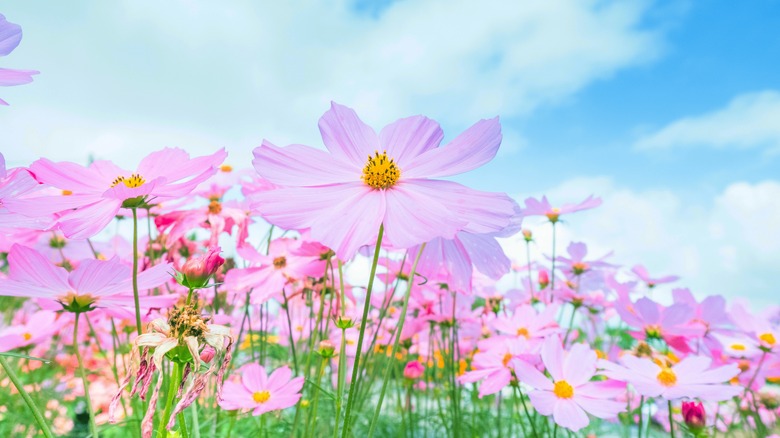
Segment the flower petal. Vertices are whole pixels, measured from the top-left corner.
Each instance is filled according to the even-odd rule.
[[[554,406],[553,417],[556,423],[561,426],[569,429],[575,432],[585,427],[589,424],[589,418],[583,409],[572,399],[564,400],[560,398]]]
[[[304,145],[291,145],[284,147],[278,147],[267,141],[263,141],[262,145],[253,151],[254,159],[252,163],[258,174],[272,183],[285,186],[313,186],[337,183],[360,181],[362,169],[349,162],[339,160],[327,152]]]
[[[387,151],[389,157],[395,160],[403,173],[404,166],[419,155],[427,151],[438,147],[444,135],[438,123],[426,117],[419,115],[397,120],[383,128],[379,137],[382,148]]]
[[[342,161],[349,162],[361,169],[366,163],[368,156],[381,149],[379,138],[373,129],[361,121],[353,109],[331,102],[331,108],[319,119],[319,127],[324,144],[334,157]]]

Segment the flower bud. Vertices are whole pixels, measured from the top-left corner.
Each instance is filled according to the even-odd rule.
[[[337,328],[344,330],[351,328],[355,326],[355,322],[352,319],[345,316],[339,316],[335,318],[335,324]]]
[[[550,282],[549,275],[547,271],[541,270],[538,275],[538,282],[541,289],[542,289],[546,288],[549,284]]]
[[[706,423],[706,418],[704,408],[702,402],[682,402],[682,416],[687,427],[693,431],[697,431],[705,427]]]
[[[423,376],[424,371],[424,367],[419,361],[415,360],[416,361],[411,361],[406,364],[403,374],[405,378],[412,380],[418,379]]]
[[[210,249],[206,255],[202,257],[193,257],[186,261],[177,274],[177,282],[182,285],[191,289],[197,289],[205,287],[210,279],[222,265],[226,261],[219,255],[220,247]]]
[[[331,341],[326,339],[319,343],[319,354],[324,358],[330,358],[334,356],[335,350],[335,345]]]
[[[530,242],[534,239],[533,238],[531,230],[526,229],[522,229],[522,234],[526,242]]]

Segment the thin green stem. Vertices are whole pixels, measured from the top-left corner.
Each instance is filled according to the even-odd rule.
[[[137,327],[137,333],[140,337],[142,333],[142,327],[140,307],[138,284],[138,230],[137,209],[132,207],[133,221],[133,262],[132,281],[136,323]]]
[[[47,438],[52,438],[53,436],[41,412],[35,404],[31,397],[25,389],[23,384],[11,367],[4,356],[0,355],[0,365],[3,369],[25,402],[32,413],[37,424],[43,434]]]
[[[550,282],[551,290],[554,290],[555,286],[555,270],[556,236],[556,222],[552,222],[552,256],[551,263]]]
[[[389,378],[390,371],[393,367],[396,360],[396,356],[401,337],[406,316],[411,293],[414,283],[417,266],[426,245],[425,243],[421,245],[412,267],[403,301],[403,305],[396,330],[396,334],[390,357],[390,363],[386,366],[381,390],[374,414],[370,424],[368,436],[372,438],[381,409]]]
[[[672,408],[672,404],[671,400],[668,400],[667,404],[668,408],[668,417],[670,429],[670,436],[671,438],[675,438],[674,425]]]
[[[78,333],[78,326],[80,313],[76,313],[75,316],[73,338],[73,345],[79,368],[83,384],[87,408],[89,416],[89,424],[91,436],[94,438],[98,438],[97,428],[95,422],[95,417],[90,395],[89,390],[89,386],[85,368],[83,364],[83,360],[79,350]]]
[[[341,320],[340,324],[341,328],[341,339],[338,364],[337,393],[335,416],[335,420],[333,437],[338,438],[341,410],[344,392],[344,388],[346,376],[346,368],[347,364],[346,355],[346,327]],[[343,276],[343,265],[340,259],[338,265],[340,289],[340,319],[345,319],[345,292]]]
[[[640,400],[639,409],[639,425],[638,438],[642,438],[641,437],[643,433],[643,414],[644,400],[644,396],[641,396]]]
[[[306,427],[306,431],[305,436],[308,437],[314,436],[312,433],[312,427],[316,428],[316,417],[317,411],[320,392],[319,390],[314,392],[314,398],[312,404],[312,409],[309,414],[307,418]],[[318,371],[317,376],[316,384],[319,385],[323,376],[325,367],[328,361],[328,358],[323,357]]]
[[[292,353],[295,374],[298,375],[299,374],[298,367],[298,361],[296,351],[296,347],[293,332],[290,312],[289,307],[289,302],[283,287],[282,291],[284,308],[287,318],[289,336],[289,340]]]
[[[347,400],[344,424],[342,434],[342,438],[346,438],[348,433],[352,408],[355,400],[355,392],[359,385],[361,373],[360,370],[360,361],[365,330],[367,324],[369,310],[371,306],[370,301],[372,291],[384,232],[384,225],[380,224],[367,287],[363,312],[360,325],[358,341],[356,346],[356,350],[351,382]]]
[[[178,390],[181,379],[182,371],[181,365],[177,362],[175,362],[170,378],[165,408],[164,409],[162,418],[160,419],[159,428],[161,434],[161,438],[166,438],[168,434],[167,424],[171,413],[172,406]]]
[[[525,415],[531,426],[532,431],[534,437],[538,437],[538,432],[537,434],[535,423],[531,416],[527,406],[525,402],[522,390],[518,385],[517,387],[519,398],[524,410]]]

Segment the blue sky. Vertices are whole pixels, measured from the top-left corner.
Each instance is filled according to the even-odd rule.
[[[37,69],[42,72],[30,86],[0,89],[10,107],[0,109],[1,148],[10,165],[26,165],[40,156],[83,162],[91,155],[131,167],[146,153],[167,146],[181,146],[199,155],[225,145],[235,166],[249,165],[252,150],[264,137],[280,145],[291,143],[320,144],[316,121],[332,99],[352,107],[377,129],[399,117],[422,113],[441,122],[449,139],[480,118],[501,115],[506,139],[497,160],[459,180],[477,188],[507,192],[518,198],[546,193],[563,203],[594,193],[605,198],[604,207],[574,217],[562,232],[565,237],[586,241],[597,254],[614,248],[617,263],[643,263],[658,274],[677,273],[699,294],[718,293],[770,301],[780,246],[780,43],[780,2],[672,1],[619,1],[473,2],[440,0],[260,2],[236,1],[221,4],[191,1],[29,2],[18,0],[0,2],[0,13],[24,27],[25,37],[16,52],[1,60],[4,67]],[[540,226],[540,248],[548,237]],[[506,243],[511,253],[517,242]]]

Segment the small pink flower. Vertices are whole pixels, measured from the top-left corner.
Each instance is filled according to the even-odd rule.
[[[601,199],[590,196],[585,200],[578,204],[565,204],[560,207],[553,207],[544,195],[540,201],[532,197],[526,198],[525,203],[526,208],[522,212],[527,216],[545,216],[553,224],[558,222],[560,215],[566,214],[597,207],[602,203]]]
[[[301,397],[301,390],[305,381],[303,377],[292,378],[292,372],[287,366],[274,370],[269,377],[263,367],[253,362],[242,367],[237,371],[240,375],[240,382],[229,381],[225,382],[224,387],[223,397],[219,404],[225,410],[248,409],[253,409],[253,415],[260,415],[267,412],[284,409],[295,405]]]
[[[425,369],[423,365],[419,361],[415,360],[416,361],[411,361],[406,364],[403,374],[405,378],[412,380],[419,379],[423,374]]]
[[[706,420],[705,411],[702,402],[690,402],[682,401],[682,413],[685,424],[692,430],[697,430],[703,428],[706,424]]]
[[[612,400],[624,391],[624,387],[608,381],[598,382],[590,382],[591,378],[598,372],[596,366],[598,359],[596,353],[584,344],[575,344],[569,351],[565,351],[558,336],[549,336],[542,347],[541,356],[545,367],[552,378],[552,381],[533,366],[521,360],[514,361],[515,372],[520,381],[535,388],[528,394],[532,404],[541,415],[551,416],[557,424],[576,432],[589,424],[589,419],[586,412],[598,418],[614,418],[619,413],[625,410],[625,403]]]

